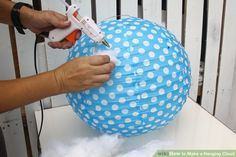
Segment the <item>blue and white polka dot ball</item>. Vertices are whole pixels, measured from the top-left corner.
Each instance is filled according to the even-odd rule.
[[[79,93],[68,93],[67,96],[69,102],[79,117],[90,126],[103,133],[116,134],[126,137],[143,134],[162,127],[168,124],[182,108],[186,100],[189,93],[191,79],[190,74],[190,64],[186,52],[174,35],[165,28],[149,21],[132,17],[122,19],[105,21],[99,24],[101,29],[106,35],[106,39],[111,46],[110,50],[101,44],[96,44],[87,36],[83,35],[72,49],[69,54],[68,60],[78,57],[85,56],[93,56],[95,51],[114,51],[116,55],[117,63],[110,80],[101,87],[92,89]]]

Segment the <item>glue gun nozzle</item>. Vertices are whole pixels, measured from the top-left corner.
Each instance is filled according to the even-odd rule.
[[[110,48],[110,46],[108,42],[104,39],[102,42],[102,45],[103,43],[106,47]]]

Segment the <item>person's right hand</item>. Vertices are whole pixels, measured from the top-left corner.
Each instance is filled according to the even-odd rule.
[[[57,82],[57,84],[61,93],[66,92],[78,92],[86,90],[92,88],[102,86],[104,82],[108,81],[112,72],[112,71],[115,66],[115,64],[111,62],[109,56],[105,55],[97,55],[99,56],[82,57],[74,59],[64,64],[58,68],[54,70],[55,78]]]

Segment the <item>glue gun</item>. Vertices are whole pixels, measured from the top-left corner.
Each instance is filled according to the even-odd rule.
[[[48,33],[48,38],[52,41],[57,42],[55,41],[60,41],[64,39],[65,39],[74,44],[76,40],[76,36],[79,30],[80,30],[89,37],[95,42],[104,44],[106,47],[110,48],[110,47],[109,43],[105,40],[105,35],[97,25],[90,17],[84,16],[85,17],[80,16],[78,11],[79,9],[79,7],[78,6],[74,4],[70,5],[63,0],[62,1],[66,6],[69,9],[66,11],[66,15],[71,23],[71,24],[68,28],[60,29],[62,28],[57,28],[53,30]]]

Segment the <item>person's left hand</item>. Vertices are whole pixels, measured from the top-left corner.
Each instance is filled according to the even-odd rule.
[[[23,25],[24,26],[33,32],[37,34],[39,34],[42,32],[47,32],[53,29],[58,28],[65,28],[70,26],[70,21],[67,20],[67,17],[59,13],[52,11],[38,11],[34,10],[24,7],[22,7],[21,12],[21,21]],[[66,40],[62,40],[64,41],[56,42],[49,42],[48,45],[53,48],[56,48],[67,49],[73,46],[74,45],[70,42]],[[77,39],[80,37],[81,33],[80,31],[77,35]]]

